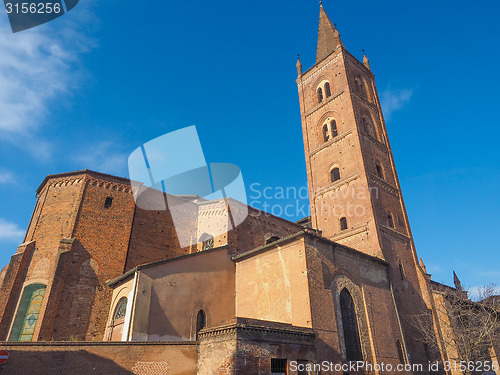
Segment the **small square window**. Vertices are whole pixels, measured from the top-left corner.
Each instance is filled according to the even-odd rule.
[[[286,375],[287,373],[287,359],[277,358],[272,358],[271,361],[271,375]]]
[[[106,208],[110,208],[112,206],[113,198],[111,197],[107,197],[105,201],[104,206]]]

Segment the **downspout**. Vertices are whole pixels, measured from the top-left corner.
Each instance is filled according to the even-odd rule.
[[[387,271],[389,285],[392,298],[394,305],[399,328],[402,340],[405,358],[405,362],[408,362],[411,366],[411,363],[409,363],[409,358],[407,350],[406,342],[402,327],[398,310],[393,290],[393,288],[390,276],[389,269]],[[410,370],[410,374],[414,374],[412,370]]]
[[[134,280],[132,292],[132,297],[130,300],[130,308],[128,309],[130,312],[127,319],[125,323],[125,330],[126,334],[125,339],[121,341],[132,341],[133,332],[132,328],[132,324],[133,318],[135,314],[135,302],[137,293],[138,277],[138,271],[136,270],[134,274]]]

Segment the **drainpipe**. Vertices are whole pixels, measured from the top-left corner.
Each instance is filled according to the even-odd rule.
[[[409,361],[405,337],[403,331],[401,323],[398,309],[395,298],[391,279],[389,269],[387,271],[388,280],[391,294],[395,309],[397,319],[400,332],[402,340],[402,342],[404,350],[404,354],[406,358],[406,362],[407,362],[411,365]],[[414,374],[412,370],[410,370],[410,374]]]

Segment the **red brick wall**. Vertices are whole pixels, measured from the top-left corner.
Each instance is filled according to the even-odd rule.
[[[197,370],[197,346],[194,342],[166,343],[79,343],[8,343],[0,342],[0,348],[9,351],[9,359],[1,370],[2,375],[61,375],[66,374],[77,375],[104,374],[171,375],[195,375]]]

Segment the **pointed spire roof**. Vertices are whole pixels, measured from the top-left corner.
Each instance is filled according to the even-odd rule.
[[[297,64],[296,64],[298,76],[300,77],[302,74],[302,65],[300,60],[300,56],[298,54]]]
[[[456,271],[453,271],[454,283],[456,289],[460,291],[462,290],[461,282],[460,281],[458,277],[455,272]]]
[[[340,39],[340,35],[335,25],[333,25],[331,21],[323,7],[322,3],[320,1],[320,13],[319,18],[318,39],[317,50],[316,63],[317,63],[326,57],[335,50],[339,46],[343,44]]]
[[[364,66],[370,70],[369,60],[366,55],[364,49],[363,50],[363,62]]]

